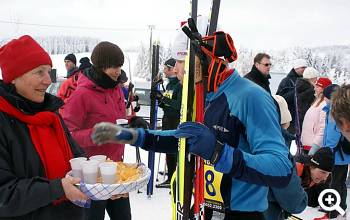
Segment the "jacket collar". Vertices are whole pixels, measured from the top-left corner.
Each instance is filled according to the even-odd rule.
[[[270,84],[269,81],[270,77],[271,78],[270,74],[269,74],[266,76],[258,70],[255,66],[256,65],[253,65],[250,73],[257,79],[262,82],[264,82],[268,84]]]
[[[293,67],[287,76],[293,78],[300,78],[301,77],[302,79],[302,76],[298,75],[295,71]]]
[[[57,111],[64,104],[63,101],[55,96],[48,93],[45,94],[44,101],[43,103],[36,103],[29,100],[23,97],[16,92],[15,87],[11,84],[6,84],[2,82],[4,81],[0,81],[0,96],[1,96],[5,99],[12,105],[23,112],[27,114],[34,114],[43,111]]]

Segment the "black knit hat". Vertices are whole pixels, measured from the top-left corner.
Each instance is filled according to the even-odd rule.
[[[171,59],[166,60],[164,64],[166,66],[170,68],[173,68],[175,66],[176,60],[173,58],[169,58]]]
[[[72,54],[68,54],[64,59],[64,60],[68,60],[75,64],[76,66],[76,56],[75,55],[71,53]]]
[[[332,148],[327,147],[323,147],[318,150],[315,153],[311,158],[310,161],[311,165],[313,165],[320,169],[328,172],[332,172],[334,165],[335,161],[334,154],[331,149]]]
[[[88,57],[84,57],[79,60],[80,63],[79,70],[83,70],[84,69],[89,68],[93,65],[90,63],[90,59]]]
[[[122,69],[121,68],[121,73],[119,77],[118,76],[118,81],[122,83],[124,83],[128,81],[128,78],[125,71]]]
[[[116,45],[110,42],[104,41],[96,45],[92,52],[91,56],[91,60],[94,67],[100,69],[104,69],[112,67],[120,67],[123,65],[124,61],[124,56],[122,50]]]
[[[339,88],[339,85],[335,84],[330,84],[332,85],[328,85],[325,89],[324,87],[323,94],[327,99],[331,99],[331,96],[334,91]]]

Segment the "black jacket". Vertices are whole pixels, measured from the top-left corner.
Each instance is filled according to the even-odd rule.
[[[286,101],[288,105],[288,108],[291,114],[292,118],[292,120],[288,130],[289,131],[294,134],[295,132],[295,128],[294,130],[295,124],[295,106],[294,97],[295,91],[294,93],[295,84],[297,79],[302,77],[297,74],[293,68],[289,73],[280,83],[277,91],[276,94],[282,96]]]
[[[269,80],[271,77],[270,75],[264,76],[253,64],[253,66],[250,72],[245,75],[244,78],[246,78],[252,81],[263,88],[265,90],[270,94],[271,94],[271,91],[269,86],[270,84]]]
[[[164,96],[162,100],[159,104],[159,106],[163,109],[164,113],[164,117],[179,118],[180,118],[180,113],[182,97],[182,86],[178,79],[175,77],[171,78],[169,78],[169,82],[166,87],[166,91],[164,92]]]
[[[43,219],[47,220],[70,219],[83,219],[84,215],[84,209],[77,206],[68,201],[60,203],[58,206],[51,203],[64,195],[64,191],[60,179],[50,180],[46,178],[44,168],[32,142],[27,126],[23,122],[0,111],[0,220],[7,219],[32,219],[39,220]],[[40,111],[57,111],[59,107],[63,104],[61,100],[47,93],[43,105],[32,105],[26,100],[15,93],[13,87],[4,84],[0,80],[0,96],[4,98],[10,103],[27,114],[33,114]],[[70,146],[75,157],[83,155],[83,151],[71,137],[68,130],[62,122],[67,135]]]
[[[299,120],[300,128],[301,129],[305,114],[310,107],[313,102],[314,102],[315,98],[314,93],[315,93],[313,85],[305,79],[303,78],[298,78],[296,82],[296,86],[298,103]]]

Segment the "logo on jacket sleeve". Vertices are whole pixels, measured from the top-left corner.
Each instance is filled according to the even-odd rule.
[[[213,125],[213,128],[218,131],[226,133],[231,132],[229,130],[221,126],[217,125]]]

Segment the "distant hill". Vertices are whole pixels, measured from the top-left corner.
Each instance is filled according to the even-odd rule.
[[[264,52],[271,55],[273,64],[271,72],[282,73],[287,74],[292,68],[293,62],[295,59],[302,58],[306,59],[308,65],[314,67],[319,71],[321,76],[328,76],[336,83],[342,84],[343,83],[350,83],[350,45],[343,45],[339,46],[326,46],[311,48],[307,48],[297,47],[278,50],[262,51],[246,48],[238,48],[238,60],[233,66],[243,75],[249,72],[253,64],[253,60],[256,54],[260,52]]]
[[[48,53],[53,54],[59,54],[78,53],[91,52],[92,50],[100,40],[95,38],[86,37],[70,36],[48,36],[44,37],[38,36],[33,36],[34,38]],[[7,43],[7,42],[12,39],[0,39],[0,45]]]

